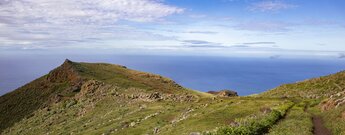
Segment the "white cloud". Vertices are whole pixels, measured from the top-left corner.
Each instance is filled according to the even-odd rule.
[[[1,45],[9,44],[18,45],[13,43],[28,43],[47,46],[52,45],[65,45],[74,44],[82,42],[95,41],[94,39],[101,40],[132,39],[153,40],[160,39],[165,40],[171,37],[166,37],[152,33],[146,32],[127,25],[122,25],[118,22],[122,20],[140,23],[143,22],[153,22],[162,21],[167,16],[183,12],[184,9],[165,4],[161,1],[155,0],[2,0],[0,3],[0,36],[7,41]]]
[[[1,3],[0,15],[7,17],[12,17],[16,19],[26,19],[23,21],[34,21],[32,22],[41,21],[53,23],[74,23],[81,22],[85,23],[111,22],[109,23],[115,22],[119,20],[125,20],[143,22],[153,21],[169,15],[177,13],[181,13],[183,9],[163,4],[157,1],[151,0],[13,0]]]
[[[283,22],[269,21],[249,21],[251,22],[246,22],[240,23],[236,25],[235,26],[236,29],[243,30],[253,31],[266,32],[282,32],[289,31],[292,25],[293,27],[295,24]]]
[[[257,3],[253,3],[249,8],[249,10],[254,11],[259,11],[263,12],[272,11],[276,11],[288,9],[297,7],[297,5],[289,4],[279,0],[265,0]]]

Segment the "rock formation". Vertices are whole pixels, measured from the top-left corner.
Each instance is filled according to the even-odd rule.
[[[222,90],[220,91],[212,91],[206,92],[220,97],[237,97],[238,95],[236,91],[228,90]]]

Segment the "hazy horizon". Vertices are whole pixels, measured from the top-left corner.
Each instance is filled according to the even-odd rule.
[[[7,93],[47,73],[51,70],[62,64],[66,58],[78,62],[101,62],[124,65],[132,69],[159,74],[171,78],[183,86],[191,89],[203,91],[229,89],[237,91],[241,95],[246,95],[259,93],[286,83],[291,83],[302,80],[334,73],[345,70],[345,63],[343,59],[321,59],[265,58],[238,58],[234,57],[186,56],[168,56],[146,55],[96,55],[84,56],[76,55],[43,57],[42,55],[27,55],[26,57],[22,56],[7,58],[0,58],[0,63],[4,68],[0,68],[0,95]]]
[[[16,88],[46,73],[59,65],[66,57],[76,61],[117,63],[131,66],[135,69],[161,74],[175,79],[180,83],[194,89],[232,89],[231,85],[225,84],[226,80],[230,83],[242,83],[232,88],[241,90],[248,89],[267,89],[280,84],[332,73],[343,69],[336,66],[342,65],[345,58],[345,15],[344,0],[334,0],[330,2],[326,0],[303,1],[297,0],[161,0],[65,0],[58,1],[44,0],[5,0],[0,3],[0,31],[1,87],[1,91]],[[282,63],[292,62],[280,68],[287,73],[291,70],[295,70],[294,64],[303,70],[293,71],[303,76],[290,78],[283,74],[277,74],[281,79],[277,82],[268,81],[266,88],[255,85],[246,88],[242,85],[249,82],[243,81],[246,77],[231,80],[228,73],[239,70],[231,67],[233,63],[229,59],[238,63],[252,66],[263,61],[268,62],[272,68]],[[207,73],[217,69],[217,73],[201,76],[197,82],[191,81],[195,74],[190,74],[193,63],[199,65],[200,70]],[[182,70],[176,70],[159,67],[161,63],[165,63],[164,58],[171,62],[166,64],[177,65],[186,64],[192,66]],[[207,62],[225,63],[227,70],[219,68],[210,68],[200,63],[203,58]],[[267,70],[258,68],[248,68],[243,71],[244,75],[250,72],[257,74],[270,75]],[[223,84],[208,84],[206,78],[218,75],[223,74],[219,81]],[[314,65],[315,73],[310,73],[304,63]],[[130,63],[119,59],[114,56],[130,59]],[[185,76],[172,76],[176,73],[183,73]],[[214,85],[214,87],[202,87],[197,85]],[[321,70],[320,66],[330,67]],[[176,58],[182,61],[170,60]],[[183,61],[182,56],[188,60]],[[152,59],[158,60],[152,63]]]

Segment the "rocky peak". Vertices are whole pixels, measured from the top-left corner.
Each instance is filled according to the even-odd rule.
[[[62,65],[72,64],[73,62],[71,60],[67,59],[65,59],[64,63]]]
[[[50,72],[47,77],[47,80],[51,82],[68,82],[74,85],[79,84],[80,84],[82,80],[77,70],[74,65],[74,62],[73,62],[68,59],[66,59],[62,65],[55,69]]]

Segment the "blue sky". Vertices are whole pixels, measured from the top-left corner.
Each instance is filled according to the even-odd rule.
[[[205,55],[251,57],[268,57],[272,58],[287,57],[320,57],[345,58],[345,1],[341,0],[209,0],[82,0],[1,0],[0,5],[0,56],[22,53],[35,53],[58,54],[70,53],[83,54],[96,53],[123,54],[158,54],[181,55]]]

